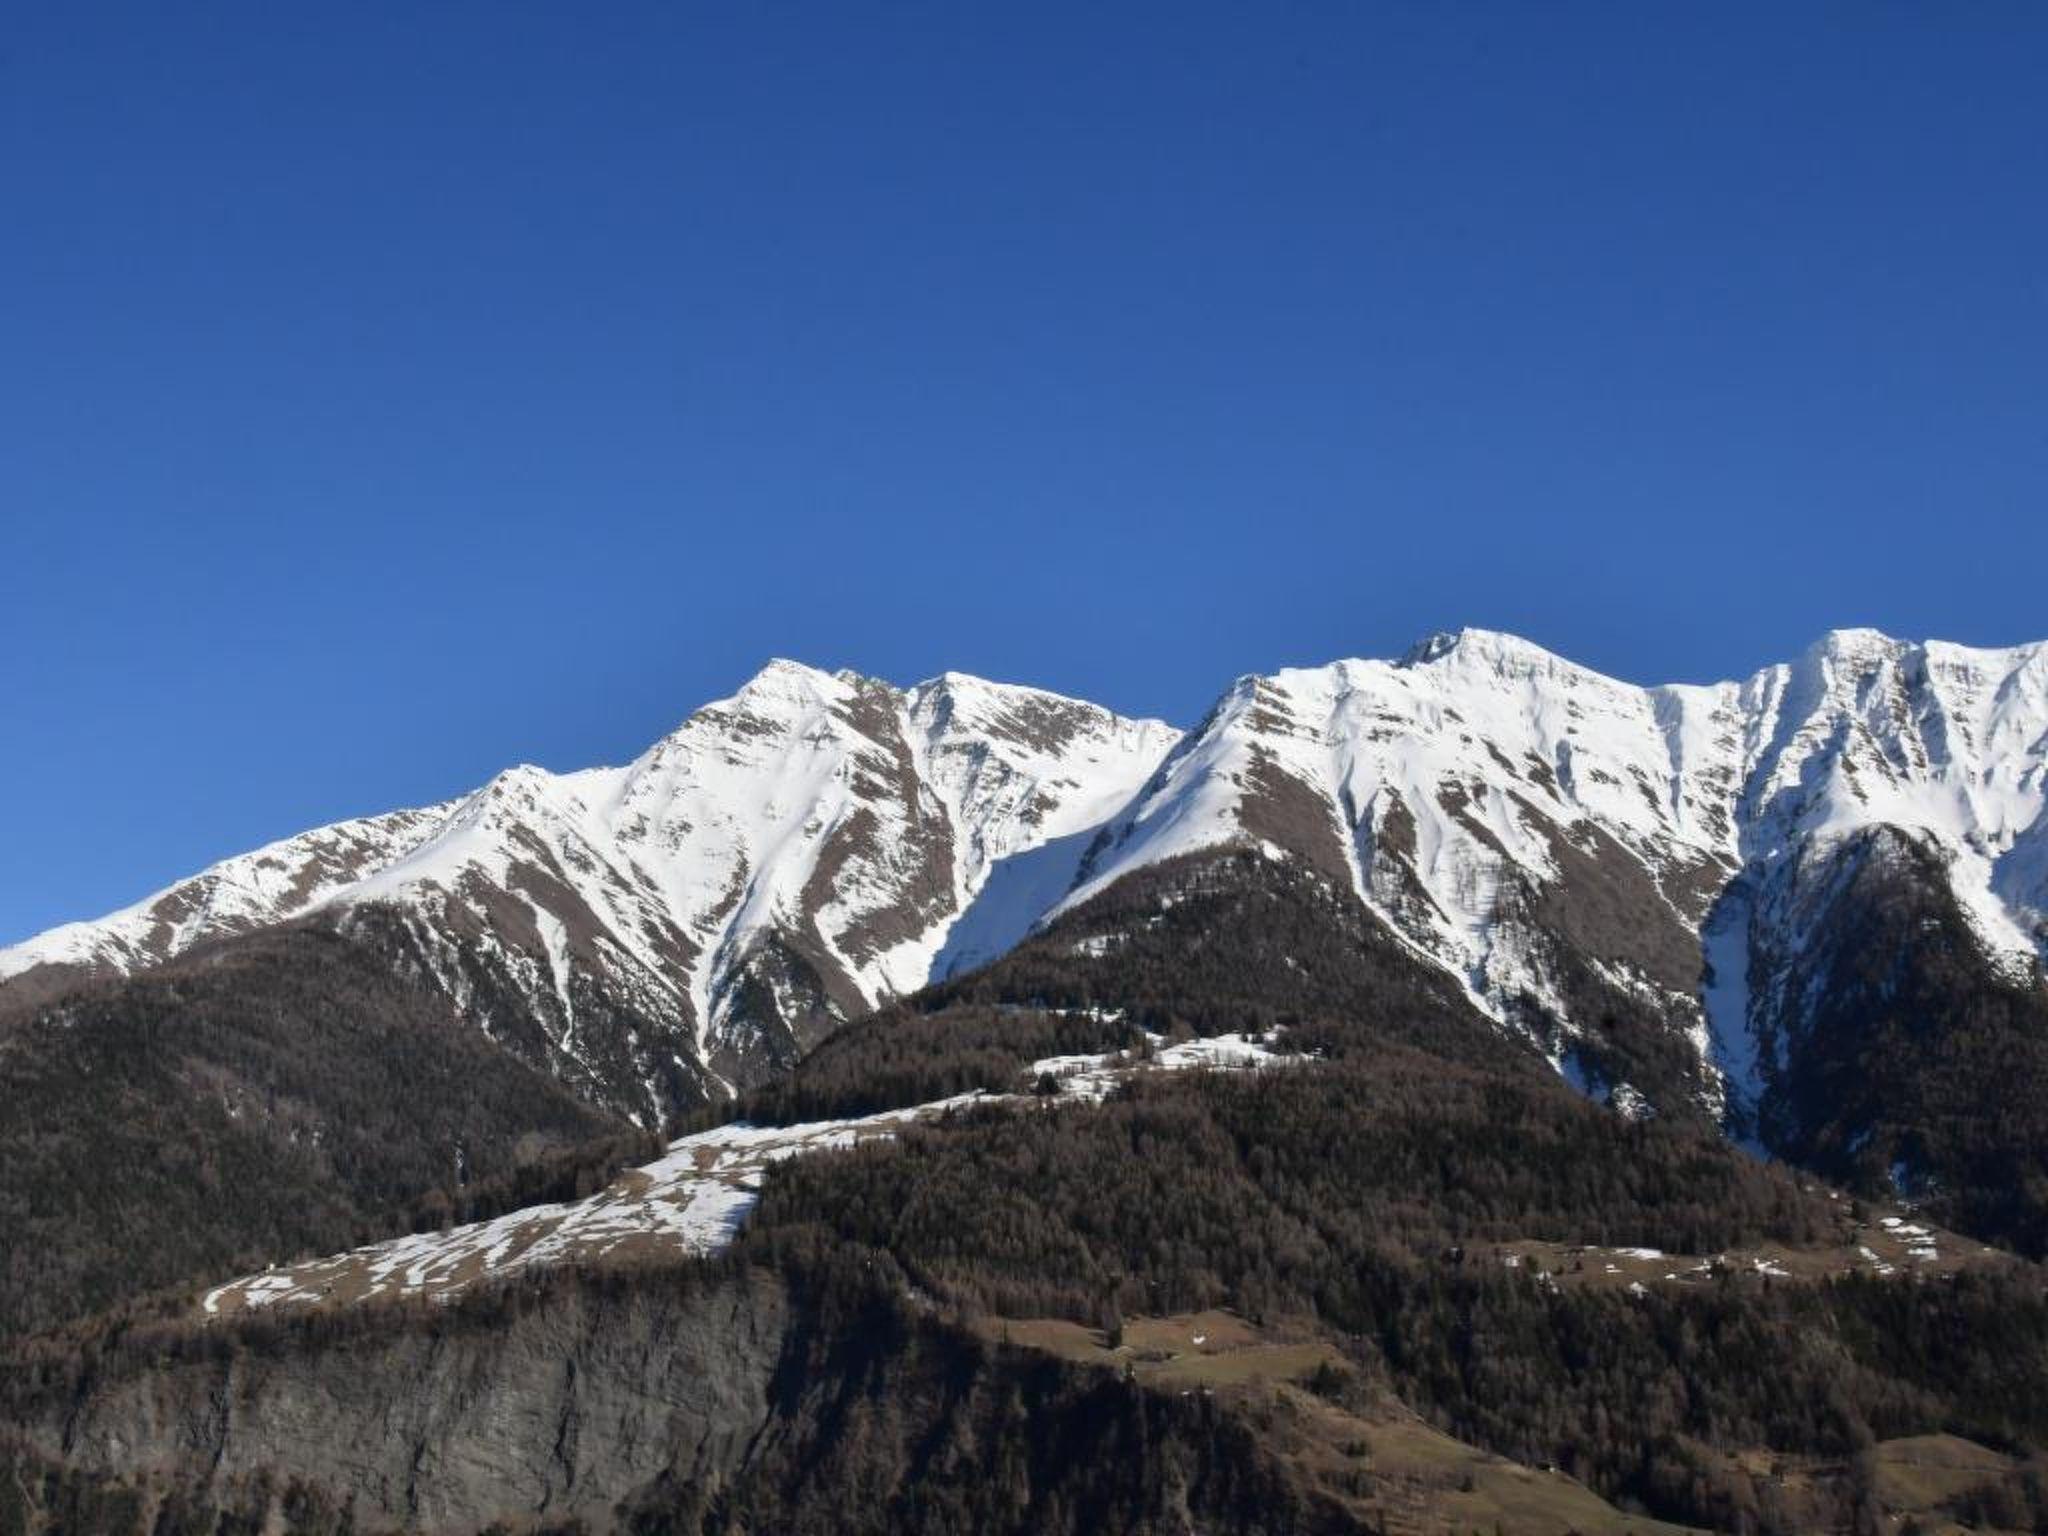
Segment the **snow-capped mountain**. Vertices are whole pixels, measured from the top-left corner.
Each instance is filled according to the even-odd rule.
[[[1062,890],[1087,834],[1125,802],[1178,738],[1173,729],[1046,693],[949,674],[911,689],[778,661],[624,767],[565,774],[515,767],[457,803],[327,827],[226,862],[103,921],[65,926],[0,954],[0,976],[22,985],[145,966],[203,942],[302,917],[337,924],[437,982],[493,1034],[599,1099],[648,1119],[771,1069],[838,1021],[927,981],[957,926],[1003,862],[1036,852],[1037,875]],[[1006,947],[1038,913],[1012,903],[977,911],[955,945]]]
[[[1471,629],[1430,639],[1397,661],[1352,660],[1238,680],[1189,735],[1050,694],[950,674],[910,689],[779,661],[624,767],[561,775],[515,768],[460,802],[324,828],[224,863],[129,910],[0,951],[0,977],[17,989],[146,965],[200,942],[295,918],[335,923],[438,983],[495,1036],[599,1099],[647,1117],[761,1078],[845,1018],[1007,949],[1036,923],[1159,861],[1248,844],[1303,863],[1381,916],[1425,964],[1446,968],[1503,1027],[1532,1039],[1572,1078],[1622,1107],[1753,1110],[1799,1027],[1798,962],[1828,853],[1884,826],[1935,861],[1991,962],[2021,975],[2048,935],[2048,644],[1993,651],[1839,630],[1793,661],[1723,685],[1640,687],[1600,675],[1509,635]]]
[[[1566,1071],[1626,1105],[1682,1092],[1720,1109],[1731,1077],[1743,1096],[1759,1093],[1754,1041],[1790,1003],[1750,970],[1749,920],[1796,850],[1825,847],[1880,823],[1936,849],[1987,950],[2022,960],[2043,943],[2048,902],[2048,644],[1992,651],[1843,630],[1741,683],[1642,688],[1599,675],[1509,635],[1472,630],[1431,638],[1398,662],[1354,661],[1239,680],[1092,848],[1067,907],[1150,862],[1247,841],[1304,861],[1381,913],[1421,951],[1455,971],[1489,1012],[1538,1039]],[[1798,933],[1773,934],[1773,952],[1797,950]]]

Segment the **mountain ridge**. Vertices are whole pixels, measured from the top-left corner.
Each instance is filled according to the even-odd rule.
[[[910,689],[785,661],[771,663],[730,697],[702,707],[626,766],[558,774],[522,765],[445,805],[320,828],[214,866],[100,922],[69,925],[0,953],[0,979],[49,989],[86,976],[132,972],[206,942],[293,920],[396,933],[406,967],[432,979],[494,1031],[538,1018],[544,1038],[529,1048],[589,1093],[648,1124],[786,1060],[831,1025],[924,982],[948,929],[1000,861],[1089,828],[1122,801],[1175,737],[1170,728],[1048,693],[946,674]],[[623,1039],[631,1061],[596,1062],[590,1030]],[[397,915],[396,925],[365,918],[380,907]]]
[[[1776,893],[1795,852],[1887,825],[1933,849],[1990,963],[2018,975],[2048,944],[2048,642],[1984,649],[1843,628],[1741,681],[1644,687],[1614,679],[1503,631],[1469,628],[1429,635],[1396,660],[1352,659],[1239,677],[1189,732],[1049,692],[947,672],[908,688],[778,658],[621,767],[559,774],[517,766],[458,801],[336,824],[227,860],[99,922],[67,925],[0,952],[0,987],[143,967],[198,942],[293,919],[360,924],[369,908],[391,908],[414,967],[483,1017],[540,1016],[548,1065],[641,1121],[767,1075],[851,1016],[1000,954],[1039,924],[1147,865],[1200,850],[1243,845],[1303,863],[1361,902],[1507,1030],[1528,1038],[1585,1090],[1625,1105],[1743,1120],[1770,1089],[1757,1041],[1793,1027],[1754,1010],[1789,1006],[1763,957],[1797,951],[1799,936],[1763,930],[1801,906]],[[593,1068],[591,1035],[624,1035],[632,1068]]]

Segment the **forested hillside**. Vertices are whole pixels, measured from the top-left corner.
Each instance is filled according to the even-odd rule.
[[[417,1223],[595,1187],[617,1165],[649,1155],[656,1144],[516,1059],[457,1015],[442,995],[395,976],[379,957],[329,930],[285,929],[202,950],[136,977],[104,980],[0,1018],[0,1334],[49,1325],[149,1290],[342,1247]]]
[[[15,1345],[10,1369],[16,1529],[175,1532],[246,1518],[329,1532],[401,1518],[427,1529],[822,1530],[1184,1531],[1566,1530],[1886,1531],[1954,1519],[2023,1530],[2048,1517],[2048,1302],[2039,1268],[1939,1232],[1940,1263],[1878,1262],[1879,1212],[1784,1166],[1758,1161],[1689,1116],[1631,1118],[1571,1090],[1533,1050],[1503,1052],[1493,1027],[1317,876],[1249,853],[1171,862],[1084,905],[996,964],[855,1025],[746,1108],[796,1118],[923,1102],[980,1086],[999,1096],[844,1149],[770,1161],[758,1208],[723,1257],[483,1278],[450,1307],[383,1302],[206,1320],[162,1305]],[[1173,1035],[1251,1031],[1268,1041],[1263,1068],[1126,1074],[1100,1103],[1032,1063],[1122,1049],[1135,1065]],[[413,1403],[397,1443],[414,1470],[351,1496],[392,1401]],[[521,1514],[475,1477],[503,1457]],[[228,1416],[140,1408],[143,1397],[196,1406],[227,1396]],[[156,1423],[142,1459],[125,1436]]]

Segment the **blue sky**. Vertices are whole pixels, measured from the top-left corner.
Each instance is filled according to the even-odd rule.
[[[1994,644],[2048,635],[2048,11],[2033,5],[930,5],[22,6],[0,39],[0,941],[124,902],[216,857],[320,821],[455,794],[515,760],[564,767],[624,759],[775,653],[909,681],[952,666],[1188,721],[1236,673],[1402,648],[1425,631],[1467,623],[1512,630],[1638,681],[1738,675],[1845,623]]]

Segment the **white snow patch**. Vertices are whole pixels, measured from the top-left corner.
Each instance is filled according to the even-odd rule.
[[[1124,1080],[1147,1071],[1175,1072],[1196,1069],[1250,1070],[1299,1063],[1313,1058],[1279,1051],[1266,1041],[1236,1033],[1167,1044],[1164,1036],[1148,1035],[1150,1057],[1130,1051],[1047,1057],[1033,1062],[1027,1070],[1027,1080],[1054,1079],[1063,1094],[1098,1101],[1106,1098]]]
[[[263,1305],[410,1296],[447,1296],[481,1279],[496,1279],[529,1267],[617,1258],[710,1253],[728,1243],[757,1199],[760,1177],[769,1164],[785,1157],[849,1146],[872,1137],[891,1135],[904,1124],[980,1101],[985,1096],[968,1094],[903,1111],[783,1127],[734,1124],[679,1139],[655,1162],[627,1172],[605,1190],[583,1201],[536,1206],[445,1231],[412,1235],[230,1282],[205,1294],[201,1307],[208,1316]]]

